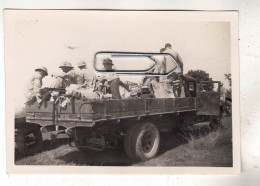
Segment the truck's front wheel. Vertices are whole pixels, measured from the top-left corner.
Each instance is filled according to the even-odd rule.
[[[26,155],[31,155],[36,153],[40,151],[42,148],[43,141],[42,134],[38,126],[37,125],[29,124],[25,124],[20,128],[16,129],[16,145],[17,149],[21,154]]]
[[[132,159],[144,161],[152,158],[156,156],[159,148],[160,139],[160,135],[158,130],[156,126],[154,124],[150,123],[140,123],[131,127],[128,131],[125,138],[125,150],[128,156]]]

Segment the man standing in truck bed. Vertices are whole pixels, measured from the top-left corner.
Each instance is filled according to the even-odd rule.
[[[183,63],[182,59],[178,53],[172,50],[172,47],[170,43],[166,43],[165,46],[165,50],[161,53],[167,53],[171,55],[177,63],[179,67],[179,69],[178,69],[169,76],[173,77],[172,81],[173,87],[173,92],[176,97],[180,97],[181,95],[181,87],[182,89],[181,76],[179,75],[183,75]],[[168,63],[173,60],[172,59],[170,56],[166,56],[164,59],[166,61],[166,65]]]
[[[180,68],[181,74],[183,74],[183,63],[182,59],[179,54],[175,51],[172,50],[172,47],[170,43],[166,43],[165,46],[165,50],[161,53],[167,53],[171,55],[175,60]],[[165,56],[166,63],[168,62],[166,61],[172,60],[168,55],[166,58]]]

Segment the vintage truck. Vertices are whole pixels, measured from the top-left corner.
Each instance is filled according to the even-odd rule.
[[[160,144],[160,135],[166,132],[193,125],[208,122],[210,127],[214,129],[219,126],[221,121],[220,108],[220,82],[216,81],[210,83],[215,86],[208,90],[200,89],[201,85],[206,82],[197,83],[194,78],[183,75],[182,79],[185,93],[185,97],[169,98],[152,98],[142,99],[138,98],[124,99],[94,100],[89,100],[85,101],[72,99],[65,109],[58,104],[52,101],[46,101],[40,106],[36,103],[26,108],[26,118],[17,118],[15,122],[16,134],[16,146],[19,151],[24,154],[30,154],[38,152],[41,150],[43,140],[42,136],[42,132],[49,132],[57,136],[60,134],[66,134],[70,139],[70,145],[75,146],[81,151],[85,151],[87,149],[91,149],[100,151],[109,148],[116,148],[120,140],[123,140],[125,151],[129,158],[143,161],[155,157],[158,151]]]

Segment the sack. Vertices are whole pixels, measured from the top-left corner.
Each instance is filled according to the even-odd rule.
[[[89,99],[94,100],[98,99],[99,101],[102,97],[102,93],[96,91],[95,93],[93,90],[93,88],[82,88],[82,86],[80,85],[75,84],[71,84],[70,86],[66,88],[66,96],[72,96],[76,98],[76,99],[89,100]]]
[[[152,80],[151,83],[154,93],[155,98],[175,98],[175,97],[173,93],[172,87],[170,86],[166,83],[157,82],[156,80]]]

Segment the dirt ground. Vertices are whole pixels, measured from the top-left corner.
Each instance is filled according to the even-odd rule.
[[[174,135],[171,133],[161,135],[160,149],[157,157],[145,162],[135,162],[129,159],[126,155],[122,144],[119,144],[119,147],[115,149],[110,149],[100,152],[91,151],[81,152],[74,147],[70,147],[68,144],[68,139],[58,139],[54,141],[46,140],[44,142],[42,152],[32,156],[25,157],[16,152],[15,153],[15,165],[65,165],[88,166],[193,166],[226,167],[232,167],[232,136],[231,117],[223,117],[222,122],[223,128],[205,135],[201,134],[194,136],[179,134]]]

